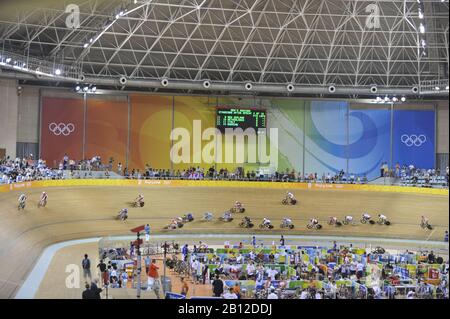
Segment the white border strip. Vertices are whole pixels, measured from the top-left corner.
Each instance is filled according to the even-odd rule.
[[[47,247],[44,251],[35,265],[32,271],[31,271],[14,298],[17,299],[33,299],[43,279],[56,252],[62,248],[69,246],[80,244],[93,243],[97,242],[102,238],[87,238],[89,239],[84,239],[61,242]]]

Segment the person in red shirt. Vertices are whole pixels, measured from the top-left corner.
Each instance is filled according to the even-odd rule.
[[[157,260],[153,259],[148,272],[148,286],[147,290],[153,290],[155,293],[158,299],[160,298],[159,295],[159,276],[158,272],[159,268],[156,264],[156,261]]]

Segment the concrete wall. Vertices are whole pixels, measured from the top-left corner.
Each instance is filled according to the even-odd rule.
[[[449,101],[445,101],[439,103],[437,107],[437,153],[449,153]]]
[[[17,132],[18,105],[17,82],[13,80],[0,79],[0,148],[6,148],[6,155],[15,158],[16,154]]]
[[[28,143],[39,143],[39,113],[40,115],[39,106],[39,88],[31,87],[23,87],[22,93],[19,97],[18,114],[17,142]]]

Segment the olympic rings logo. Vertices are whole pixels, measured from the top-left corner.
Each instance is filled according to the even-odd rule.
[[[412,146],[418,147],[422,146],[427,141],[427,137],[424,135],[417,135],[413,134],[409,136],[405,134],[401,136],[401,142],[407,146],[408,147],[414,147]]]
[[[68,136],[75,131],[75,125],[72,123],[64,124],[66,123],[60,123],[58,124],[54,122],[51,122],[48,127],[50,131],[51,132],[56,136],[61,136],[59,135]]]

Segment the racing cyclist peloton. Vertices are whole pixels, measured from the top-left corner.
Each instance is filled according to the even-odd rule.
[[[136,206],[139,207],[143,207],[145,202],[144,201],[144,196],[141,194],[139,194],[135,201]]]
[[[270,228],[271,224],[271,221],[269,219],[265,218],[263,218],[263,220],[262,225],[267,228]]]
[[[335,225],[338,220],[337,217],[333,216],[330,216],[329,223],[329,225]]]
[[[205,214],[204,212],[204,216],[203,219],[207,221],[211,221],[213,218],[214,217],[212,213],[210,212],[206,212]]]
[[[288,191],[286,194],[286,199],[287,203],[292,203],[295,199],[294,195],[293,193]]]
[[[174,219],[171,219],[168,226],[166,227],[169,229],[177,229],[179,224],[179,220],[176,218],[172,218]]]
[[[251,218],[247,216],[245,216],[242,220],[243,225],[246,225],[244,226],[249,227],[252,222]]]
[[[26,205],[27,196],[25,194],[21,194],[18,199],[19,205],[19,209],[24,209]]]
[[[45,191],[43,192],[42,192],[38,207],[45,207],[47,203],[48,197],[47,193]]]
[[[353,216],[349,215],[346,215],[344,219],[345,223],[350,224],[353,222]]]
[[[283,217],[282,224],[286,227],[290,227],[288,226],[292,225],[292,219],[288,217]]]
[[[362,220],[364,220],[366,222],[370,220],[371,218],[371,216],[367,213],[363,213],[362,216]]]
[[[383,224],[385,224],[387,222],[387,218],[386,216],[382,214],[378,214],[379,222]]]
[[[119,219],[123,221],[127,221],[126,220],[128,217],[128,210],[125,208],[124,208],[119,212],[118,216],[118,220]]]
[[[429,219],[426,217],[425,216],[421,216],[421,225],[423,228],[428,227],[429,223]]]
[[[314,228],[318,225],[318,220],[314,218],[311,218],[309,223],[309,227],[310,225],[313,229]]]
[[[227,211],[223,214],[222,219],[225,221],[231,221],[232,219],[232,215],[230,211]]]

